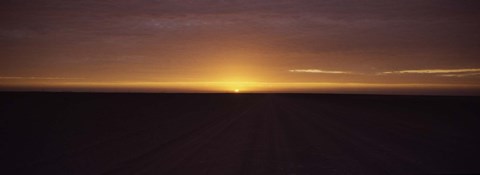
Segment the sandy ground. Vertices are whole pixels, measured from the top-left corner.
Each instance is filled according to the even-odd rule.
[[[480,152],[480,97],[392,96],[350,95],[274,94],[105,94],[83,93],[5,93],[0,93],[0,148],[1,174],[207,174],[405,174],[480,173],[479,159]]]

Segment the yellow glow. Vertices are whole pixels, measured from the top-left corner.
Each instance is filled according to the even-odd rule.
[[[268,92],[343,92],[353,91],[386,90],[386,92],[405,89],[473,89],[480,90],[480,85],[476,84],[386,84],[364,83],[341,83],[297,82],[225,82],[221,81],[189,82],[99,82],[77,81],[70,81],[46,80],[44,81],[30,82],[32,81],[20,82],[0,83],[0,88],[39,88],[52,89],[57,88],[77,90],[81,91],[84,89],[112,91],[133,91],[156,92],[232,92],[236,93],[245,92],[257,93]]]

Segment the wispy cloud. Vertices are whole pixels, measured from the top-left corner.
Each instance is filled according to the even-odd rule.
[[[409,70],[391,71],[381,72],[376,74],[378,75],[382,75],[401,74],[429,74],[442,77],[452,77],[459,78],[475,76],[480,76],[480,68],[465,68],[461,69],[427,69]]]
[[[438,76],[447,77],[458,77],[460,78],[465,77],[476,76],[480,76],[480,72],[476,72],[478,73],[472,73],[456,74],[442,74]]]
[[[293,70],[289,70],[289,72],[298,73],[312,73],[329,74],[352,74],[352,72],[340,71],[325,70],[317,69],[291,69]]]
[[[83,78],[77,78],[61,77],[19,77],[11,76],[1,77],[0,75],[0,81],[1,79],[6,80],[72,80],[85,79]]]
[[[472,73],[476,72],[480,73],[480,68],[469,68],[467,69],[427,69],[409,70],[391,71],[383,72],[379,74],[451,74],[468,73]]]
[[[425,69],[405,70],[391,71],[379,72],[375,74],[364,73],[358,72],[352,72],[336,70],[309,69],[295,69],[289,70],[289,72],[296,73],[306,73],[329,74],[344,74],[367,75],[394,75],[407,74],[416,75],[427,74],[435,76],[446,77],[453,77],[458,78],[467,77],[480,76],[480,68],[465,68],[461,69]]]

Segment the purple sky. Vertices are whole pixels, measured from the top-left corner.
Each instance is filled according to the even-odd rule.
[[[480,9],[480,1],[452,0],[393,1],[299,0],[236,0],[232,1],[220,0],[194,1],[190,0],[97,0],[72,1],[68,0],[3,0],[0,4],[0,86],[40,86],[44,84],[53,86],[57,83],[69,83],[86,85],[101,82],[219,82],[324,83],[407,84],[480,85]]]

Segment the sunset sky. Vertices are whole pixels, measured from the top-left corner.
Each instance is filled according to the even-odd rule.
[[[376,1],[344,0],[123,0],[2,0],[0,4],[0,88],[6,90],[117,91],[196,92],[229,92],[238,89],[242,92],[312,92],[397,93],[480,94],[480,1],[468,0]]]

